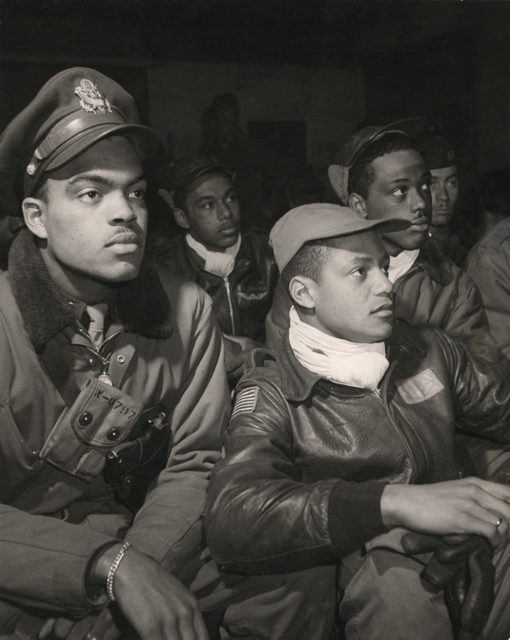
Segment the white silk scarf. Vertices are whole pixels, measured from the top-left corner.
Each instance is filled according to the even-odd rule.
[[[222,251],[212,251],[206,248],[203,244],[199,242],[188,232],[185,237],[187,243],[205,262],[204,270],[224,278],[228,277],[233,270],[235,265],[235,260],[241,244],[241,236],[239,235],[236,243]]]
[[[385,341],[374,343],[357,343],[331,336],[302,321],[299,317],[295,308],[291,307],[289,314],[290,321],[289,334],[289,342],[298,361],[307,369],[325,378],[344,385],[375,390],[390,364],[385,355]]]

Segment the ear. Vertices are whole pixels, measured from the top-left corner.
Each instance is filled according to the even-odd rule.
[[[345,204],[346,190],[347,185],[346,184],[345,172],[343,168],[336,164],[331,164],[328,168],[328,175],[330,183],[341,202]]]
[[[174,208],[173,211],[174,218],[178,226],[185,229],[189,229],[190,225],[186,215],[184,211],[183,210],[178,208]]]
[[[300,307],[311,311],[315,310],[314,293],[316,285],[315,281],[310,278],[303,276],[294,276],[289,283],[289,293],[293,302]]]
[[[42,239],[47,239],[47,232],[45,224],[46,204],[43,200],[30,197],[28,197],[23,200],[22,205],[24,220],[27,227],[33,234]]]
[[[351,209],[361,217],[365,219],[369,216],[367,212],[365,199],[360,195],[356,193],[349,194],[348,205]]]

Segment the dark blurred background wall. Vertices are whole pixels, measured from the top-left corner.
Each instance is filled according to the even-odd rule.
[[[202,114],[214,95],[233,91],[240,101],[240,123],[245,130],[309,166],[322,179],[338,145],[358,124],[379,122],[410,115],[428,115],[454,139],[468,183],[485,170],[508,167],[510,2],[504,1],[436,1],[257,0],[0,0],[0,130],[30,98],[38,87],[54,72],[71,65],[92,66],[116,78],[137,97],[143,120],[159,131],[171,156],[177,157],[198,149]]]

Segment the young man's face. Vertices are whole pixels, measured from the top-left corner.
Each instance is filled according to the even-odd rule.
[[[189,230],[191,235],[209,249],[213,251],[222,251],[235,244],[238,239],[240,224],[240,205],[230,179],[226,176],[221,174],[212,174],[186,195],[185,202],[184,219],[180,224]]]
[[[32,231],[47,243],[43,256],[50,272],[59,281],[60,275],[72,281],[78,289],[89,290],[94,283],[110,285],[133,279],[138,273],[143,255],[147,225],[147,208],[145,202],[146,183],[139,158],[133,146],[127,139],[116,136],[101,141],[60,169],[49,174],[46,183],[46,194],[40,202],[40,218],[30,225]],[[31,199],[25,199],[23,207],[27,206]]]
[[[453,165],[448,167],[439,169],[431,169],[431,185],[432,207],[431,223],[435,226],[448,226],[458,197],[459,184],[458,179],[457,166]]]
[[[393,315],[393,306],[392,285],[387,276],[389,258],[380,237],[374,232],[369,231],[337,239],[336,247],[328,251],[318,283],[311,281],[310,294],[314,304],[315,315],[306,315],[301,319],[329,335],[354,342],[369,343],[385,340],[392,333]]]
[[[372,164],[375,174],[375,178],[369,188],[367,196],[364,200],[368,219],[376,219],[394,217],[404,218],[413,224],[406,230],[388,234],[384,236],[389,245],[390,253],[392,244],[399,249],[413,250],[420,247],[425,239],[430,221],[431,202],[430,189],[430,173],[420,153],[411,149],[407,149],[388,153],[375,159]]]

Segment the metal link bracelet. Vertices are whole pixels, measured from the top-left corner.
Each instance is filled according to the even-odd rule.
[[[108,571],[106,582],[106,589],[107,595],[110,601],[114,602],[116,599],[113,590],[113,584],[116,572],[119,566],[123,559],[126,552],[131,545],[130,542],[125,542],[120,549],[114,559]]]

